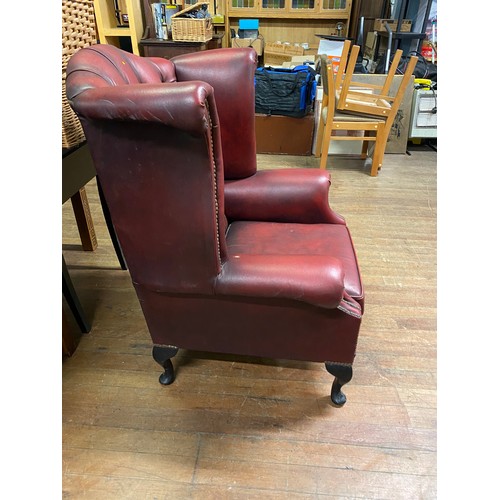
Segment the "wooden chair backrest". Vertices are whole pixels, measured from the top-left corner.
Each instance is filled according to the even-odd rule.
[[[418,57],[414,56],[411,56],[404,73],[397,91],[392,102],[391,111],[391,116],[387,118],[387,121],[393,119],[399,108],[403,99],[406,90],[411,78],[412,78],[414,70],[418,60]]]
[[[349,53],[351,45],[350,40],[345,40],[340,58],[338,69],[335,75],[334,89],[336,93],[341,87],[343,79],[346,69],[347,62],[349,58]],[[358,49],[359,52],[359,46]]]
[[[403,51],[398,49],[395,54],[388,73],[381,91],[381,94],[388,95],[392,84],[393,79],[397,71]]]

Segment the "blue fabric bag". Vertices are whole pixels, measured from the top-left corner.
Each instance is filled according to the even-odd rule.
[[[300,65],[292,69],[286,68],[258,67],[255,72],[255,112],[270,115],[282,115],[296,117],[303,117],[312,111],[313,104],[316,93],[316,73],[314,69],[307,65]]]

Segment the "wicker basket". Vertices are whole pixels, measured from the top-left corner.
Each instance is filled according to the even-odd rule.
[[[191,11],[199,9],[201,6],[206,4],[206,2],[198,2],[177,13],[172,16],[171,21],[172,37],[173,41],[202,42],[206,42],[212,39],[213,35],[212,18],[195,19],[179,17]]]
[[[94,16],[93,0],[80,0],[76,1],[64,0],[62,2],[62,148],[71,148],[81,143],[85,140],[85,136],[82,127],[78,118],[71,108],[66,96],[66,67],[71,56],[79,49],[96,43],[96,32]]]

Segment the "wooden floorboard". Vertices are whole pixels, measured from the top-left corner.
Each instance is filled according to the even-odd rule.
[[[169,388],[157,383],[161,369],[152,359],[149,333],[127,271],[121,271],[105,225],[94,180],[86,187],[98,242],[96,251],[83,251],[70,203],[63,205],[62,251],[79,297],[92,325],[91,334],[83,335],[73,356],[62,361],[62,476],[63,498],[116,499],[355,499],[432,499],[437,497],[436,428],[436,152],[417,148],[408,155],[386,155],[382,172],[374,179],[361,161],[332,157],[327,166],[332,175],[330,205],[346,218],[355,244],[366,291],[366,308],[360,334],[352,381],[344,388],[349,402],[340,410],[329,403],[331,377],[321,364],[182,351],[173,359],[178,378]],[[259,155],[259,168],[316,168],[320,161],[312,157]],[[77,334],[78,328],[63,302],[72,331]]]

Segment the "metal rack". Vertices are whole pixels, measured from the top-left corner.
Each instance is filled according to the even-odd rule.
[[[402,20],[408,18],[409,10],[417,4],[420,5],[421,0],[400,0],[399,5],[399,12],[397,18],[398,24],[395,32],[385,23],[385,31],[377,32],[380,36],[388,38],[386,58],[384,68],[386,74],[390,64],[391,54],[401,47],[404,51],[403,42],[410,40],[418,40],[416,51],[420,52],[422,42],[426,37],[426,25],[432,4],[432,0],[426,0],[426,10],[419,30],[415,32],[415,21],[412,20],[412,32],[401,32]],[[386,12],[389,5],[390,0],[386,0],[381,12],[381,17]]]

